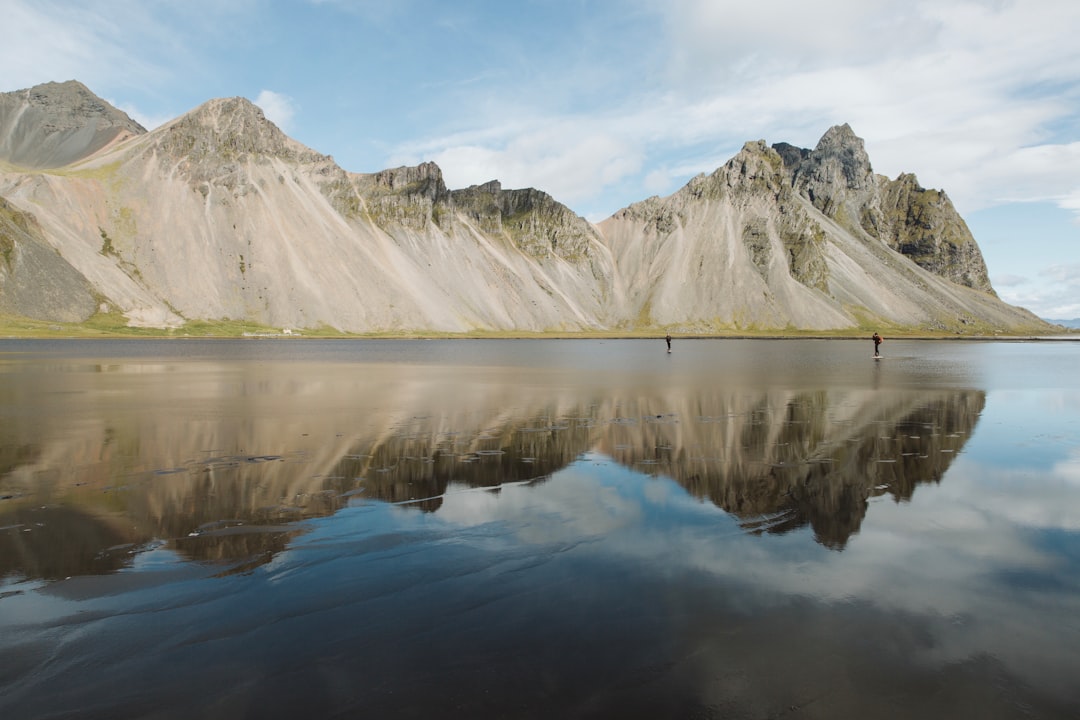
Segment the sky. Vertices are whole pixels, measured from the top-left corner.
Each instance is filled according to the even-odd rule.
[[[1002,299],[1051,319],[1080,317],[1080,1],[1053,0],[595,0],[1,0],[0,92],[14,91],[50,81],[78,80],[150,130],[215,98],[241,96],[253,101],[287,134],[355,173],[435,161],[451,189],[498,179],[504,188],[536,187],[593,222],[652,195],[669,196],[697,174],[713,172],[753,139],[812,148],[830,127],[847,122],[864,142],[875,172],[890,177],[914,172],[922,186],[944,190],[967,222],[987,261],[992,283]]]

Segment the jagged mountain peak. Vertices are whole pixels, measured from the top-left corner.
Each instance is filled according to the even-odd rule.
[[[784,173],[784,163],[780,155],[763,140],[747,141],[740,151],[724,164],[709,175],[701,174],[693,178],[682,188],[660,204],[680,206],[698,199],[717,199],[729,195],[747,196],[762,192],[778,197],[789,191]],[[647,211],[647,207],[638,207],[635,212]],[[656,204],[650,200],[647,205],[655,209]]]
[[[718,172],[726,175],[727,184],[732,187],[748,187],[752,189],[768,189],[776,193],[782,183],[783,159],[775,149],[767,145],[763,139],[745,143],[742,149]]]
[[[51,129],[58,131],[76,129],[93,122],[99,126],[120,127],[134,134],[141,134],[146,132],[145,128],[133,120],[125,113],[102,99],[76,79],[63,82],[51,82],[38,85],[28,89],[7,94],[17,96],[22,95],[29,107],[42,108],[47,114],[47,122]]]
[[[800,165],[810,154],[811,150],[799,147],[786,142],[780,142],[772,145],[772,148],[780,155],[785,167],[792,171]]]
[[[130,137],[145,134],[146,130],[126,114],[99,97],[77,80],[50,82],[26,89],[0,94],[0,158],[15,165],[33,169],[44,169],[61,167],[89,157],[106,147]]]
[[[759,139],[746,142],[738,153],[710,174],[702,173],[692,178],[681,188],[668,197],[653,196],[622,209],[613,215],[613,219],[644,221],[648,232],[660,235],[668,234],[678,227],[688,207],[701,200],[718,200],[725,197],[738,197],[749,199],[760,193],[768,194],[775,200],[790,193],[790,182],[785,170],[785,159],[776,148]]]
[[[156,156],[177,167],[182,175],[195,185],[207,182],[218,183],[231,187],[247,185],[245,166],[251,164],[264,165],[274,159],[296,165],[320,165],[329,180],[331,175],[341,185],[348,184],[342,178],[344,172],[334,164],[330,157],[316,152],[289,137],[263,114],[259,107],[242,97],[212,99],[153,131],[149,142],[142,145],[141,156],[145,158]]]
[[[188,112],[183,117],[206,126],[213,126],[223,133],[233,131],[255,130],[273,134],[282,132],[274,123],[267,118],[260,107],[244,97],[213,98]]]
[[[817,207],[824,210],[827,203],[815,200],[816,196],[832,196],[844,194],[848,191],[863,192],[874,185],[874,173],[863,140],[855,134],[847,123],[831,128],[823,135],[816,146],[795,169],[795,183],[809,194]]]
[[[863,148],[864,144],[862,139],[857,135],[848,123],[831,126],[820,139],[816,149],[820,150],[827,147],[843,147],[848,146],[852,147]]]
[[[155,131],[159,138],[159,147],[175,157],[182,158],[198,163],[204,161],[231,161],[246,156],[266,156],[307,161],[323,157],[290,138],[268,119],[257,105],[242,97],[212,99]]]
[[[924,192],[926,189],[920,183],[917,177],[914,173],[905,172],[897,176],[895,183],[907,187],[916,192]],[[944,195],[944,191],[938,191],[943,195]]]
[[[800,149],[785,143],[772,146],[783,159],[792,187],[825,215],[859,237],[883,242],[924,269],[958,284],[995,295],[978,245],[944,191],[923,188],[913,173],[903,173],[894,180],[875,175],[863,141],[847,123],[829,128],[813,150]]]

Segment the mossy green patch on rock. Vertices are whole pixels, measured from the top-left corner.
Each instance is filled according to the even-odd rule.
[[[0,197],[0,253],[3,257],[9,273],[12,269],[12,257],[15,250],[17,237],[29,234],[32,224],[36,225],[34,218],[28,214],[20,211],[9,203],[4,198]]]
[[[782,238],[789,254],[788,258],[791,275],[805,286],[827,293],[828,289],[828,267],[824,255],[825,234],[818,225],[809,231],[796,235],[787,235]]]
[[[102,240],[102,246],[99,254],[112,257],[120,257],[114,246],[112,240],[103,228],[98,227],[99,233]]]
[[[658,237],[666,236],[675,231],[681,224],[683,219],[672,203],[657,196],[653,196],[626,207],[615,214],[614,219],[635,221],[640,222],[646,234]]]
[[[764,218],[755,218],[745,223],[742,235],[742,241],[751,261],[759,273],[764,277],[768,275],[768,269],[772,256],[772,251],[767,224]]]
[[[440,168],[433,163],[424,163],[415,167],[403,167],[386,170],[374,174],[353,176],[356,192],[364,204],[364,211],[371,222],[382,227],[395,226],[414,231],[425,231],[435,220],[435,207],[447,203],[450,195],[444,184]],[[439,218],[444,224],[447,220],[445,214],[440,213]]]

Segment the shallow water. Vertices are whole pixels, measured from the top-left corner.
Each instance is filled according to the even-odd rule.
[[[1076,718],[1080,707],[1080,342],[885,341],[883,361],[874,361],[869,340],[677,340],[670,355],[661,340],[387,341],[236,340],[0,342],[0,718],[375,717]]]

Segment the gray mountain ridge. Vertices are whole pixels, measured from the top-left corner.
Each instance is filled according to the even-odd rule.
[[[122,112],[99,98],[77,80],[63,83],[49,83],[26,90],[0,94],[0,158],[17,165],[39,169],[61,167],[102,149],[113,142],[147,132],[144,128]]]
[[[498,181],[448,190],[435,163],[355,174],[283,134],[255,105],[241,98],[214,99],[149,133],[73,80],[0,95],[0,314],[69,322],[85,320],[98,312],[120,312],[130,326],[179,327],[191,320],[232,320],[278,328],[330,328],[349,333],[651,331],[695,332],[824,330],[870,327],[973,333],[1045,331],[1049,326],[1027,311],[1000,302],[991,286],[979,247],[944,192],[922,188],[910,173],[893,180],[874,174],[860,138],[846,125],[831,128],[813,150],[755,140],[713,174],[698,176],[668,198],[651,197],[593,225],[540,189],[504,190]]]

